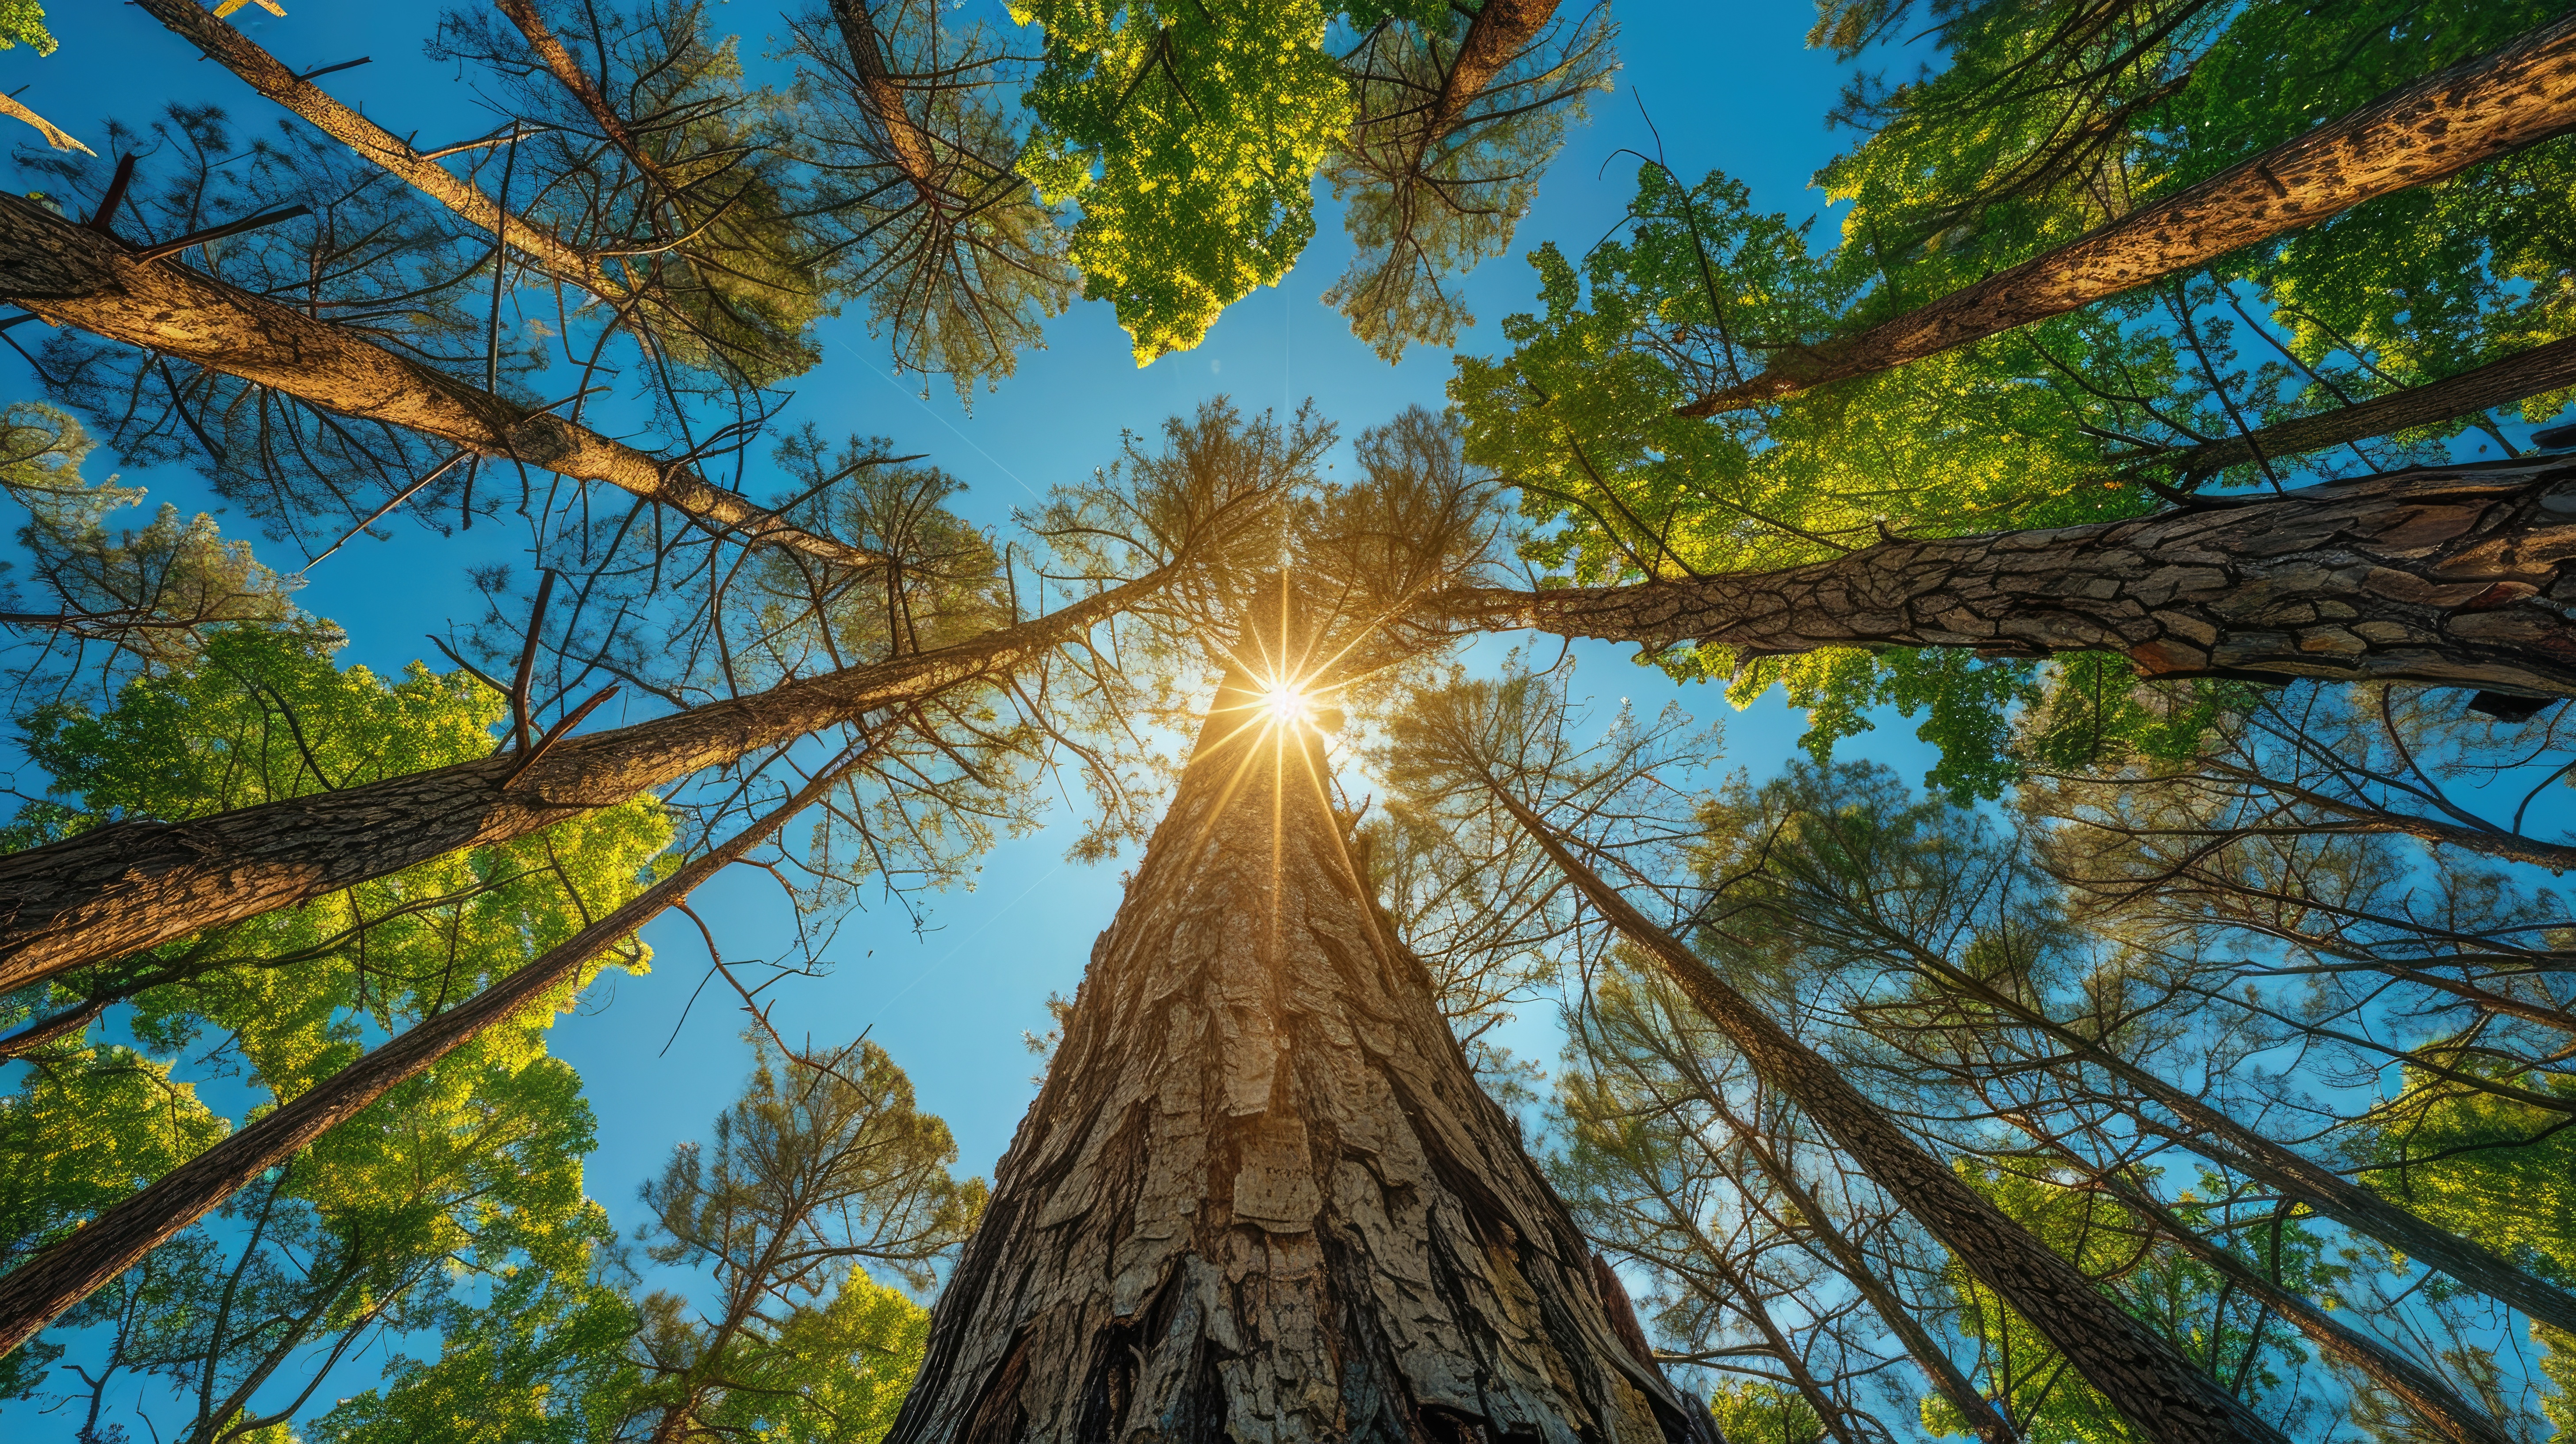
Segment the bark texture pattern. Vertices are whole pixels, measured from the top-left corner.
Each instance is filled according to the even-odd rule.
[[[139,261],[119,242],[14,196],[0,196],[0,295],[56,325],[71,326],[250,381],[334,413],[397,425],[480,454],[507,457],[575,479],[604,482],[682,513],[705,527],[849,565],[873,565],[877,554],[786,524],[748,498],[706,482],[685,462],[659,458],[552,414],[532,410],[389,350],[336,325],[188,270],[171,261]]]
[[[774,744],[1006,673],[1164,584],[1160,571],[1030,623],[960,644],[788,684],[754,695],[563,742],[528,762],[509,754],[177,823],[124,821],[0,859],[0,992],[76,967],[153,947],[198,931],[304,901],[464,848],[508,840]]]
[[[2540,697],[2576,694],[2576,458],[2557,456],[2479,466],[2417,470],[2320,485],[2265,499],[2220,500],[2126,521],[1955,538],[1891,541],[1834,560],[1780,571],[1529,592],[1473,588],[1448,599],[1453,618],[1484,626],[1507,625],[1663,647],[1696,638],[1753,657],[1844,646],[1954,647],[2028,657],[2095,649],[2125,653],[2147,677],[2317,678],[2467,686]]]
[[[2086,305],[2326,218],[2372,198],[2432,182],[2576,127],[2576,15],[2533,31],[2504,50],[2454,66],[2033,259],[1843,340],[1776,356],[1761,375],[1678,408],[1681,415],[1703,416],[1759,404],[1820,384],[1884,370]]]
[[[1554,16],[1559,0],[1486,0],[1474,14],[1432,106],[1423,131],[1433,143],[1458,130],[1468,108],[1503,69],[1520,55]]]
[[[1547,1441],[1551,1444],[1715,1444],[1704,1409],[1674,1390],[1644,1354],[1624,1299],[1524,1152],[1514,1123],[1479,1091],[1433,1000],[1426,971],[1386,931],[1327,799],[1314,740],[1236,729],[1248,695],[1228,689],[1093,961],[1045,1084],[1000,1168],[990,1209],[936,1307],[929,1355],[891,1437],[895,1444],[1000,1444],[1004,1441]]]

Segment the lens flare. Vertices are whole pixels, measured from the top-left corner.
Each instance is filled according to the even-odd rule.
[[[1313,721],[1313,700],[1294,684],[1281,682],[1261,695],[1258,703],[1273,726],[1306,725]]]

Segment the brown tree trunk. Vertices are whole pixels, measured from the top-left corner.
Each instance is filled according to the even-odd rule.
[[[258,1177],[495,1024],[565,987],[588,964],[765,840],[847,774],[845,764],[818,773],[785,803],[580,933],[453,1009],[426,1019],[111,1208],[79,1230],[0,1277],[0,1356],[5,1356],[50,1322]]]
[[[2018,1444],[2020,1436],[1950,1357],[1885,1279],[1881,1278],[1859,1245],[1842,1231],[1820,1201],[1773,1150],[1758,1130],[1741,1120],[1711,1091],[1701,1095],[1726,1123],[1736,1142],[1797,1210],[1803,1230],[1825,1248],[1837,1269],[1875,1310],[1943,1398],[1947,1400],[1983,1444]]]
[[[2145,1328],[2069,1263],[2012,1220],[1921,1147],[1900,1125],[1851,1085],[1830,1062],[1790,1035],[1691,951],[1654,925],[1573,855],[1546,824],[1498,786],[1493,792],[1587,899],[1630,943],[1652,955],[1684,994],[1735,1044],[1757,1076],[1799,1107],[1869,1177],[2035,1329],[2148,1440],[2155,1444],[2285,1442],[2281,1435],[2165,1340]]]
[[[658,163],[648,154],[624,120],[537,13],[531,0],[492,0],[521,33],[540,62],[599,125],[603,136],[627,158],[647,180],[667,194],[670,189]]]
[[[903,91],[890,71],[882,39],[869,12],[867,0],[830,0],[829,8],[842,35],[861,89],[862,110],[877,121],[893,162],[926,204],[938,205],[943,196],[934,149],[928,136],[914,123],[904,101]]]
[[[1425,122],[1426,145],[1445,138],[1459,127],[1468,108],[1512,59],[1521,53],[1553,16],[1559,0],[1484,0],[1472,19]]]
[[[2372,198],[2423,185],[2557,135],[2576,125],[2576,15],[2531,32],[2503,50],[2451,67],[2047,253],[1845,339],[1779,354],[1754,378],[1676,408],[1680,415],[1701,417],[1760,404],[1821,384],[1882,371],[2101,300],[2329,217]]]
[[[704,482],[685,461],[658,458],[546,412],[533,411],[391,351],[339,326],[213,280],[168,260],[138,261],[121,243],[15,196],[0,196],[0,296],[57,325],[71,326],[265,386],[333,413],[400,426],[484,455],[509,457],[574,479],[605,482],[682,513],[714,533],[732,531],[752,543],[784,546],[830,561],[861,567],[881,560],[876,554],[787,524],[741,495]]]
[[[2273,1188],[2322,1216],[2379,1241],[2477,1291],[2560,1330],[2576,1327],[2576,1296],[2469,1240],[2436,1226],[2295,1151],[2253,1131],[2191,1093],[1958,968],[1937,953],[1905,939],[1909,955],[1922,975],[2037,1032],[2078,1062],[2098,1068],[2172,1114],[2181,1124],[2179,1130],[2147,1125],[2185,1147]]]
[[[578,813],[619,804],[648,789],[821,729],[1003,675],[1161,588],[1172,574],[1167,568],[1040,619],[960,644],[848,670],[561,743],[530,758],[511,753],[326,793],[262,804],[183,823],[121,822],[0,859],[0,992],[335,891],[457,850],[523,836]]]
[[[207,12],[197,0],[134,0],[140,7],[268,98],[346,145],[358,156],[408,184],[478,228],[500,237],[549,275],[612,301],[624,294],[594,260],[521,217],[507,213],[478,186],[461,179],[286,67],[231,25]]]
[[[2271,498],[2217,501],[2117,522],[1956,538],[1889,541],[1838,559],[1770,573],[1739,573],[1602,588],[1460,590],[1445,603],[1452,618],[1483,627],[1519,626],[1660,648],[1691,639],[1730,646],[1747,658],[1839,646],[1972,648],[1988,654],[2037,657],[2092,649],[2124,653],[2146,677],[2299,677],[2467,686],[2540,697],[2576,694],[2576,631],[2565,612],[2576,598],[2576,459],[2541,459],[2414,471],[2319,485]]]
[[[2176,1218],[2170,1210],[2118,1178],[2105,1173],[2099,1182],[2115,1200],[2146,1217],[2181,1249],[2284,1318],[2323,1353],[2356,1368],[2456,1444],[2519,1444],[2514,1435],[2461,1397],[2439,1375],[2401,1355],[2377,1339],[2343,1325],[2306,1298],[2278,1284]]]
[[[1247,727],[1248,683],[1230,677],[1114,922],[1101,939],[1046,1082],[1000,1167],[990,1206],[935,1308],[928,1357],[890,1437],[897,1444],[1004,1444],[1008,1441],[1404,1441],[1488,1439],[1715,1444],[1705,1410],[1672,1387],[1614,1320],[1625,1303],[1522,1147],[1515,1123],[1481,1093],[1435,1006],[1425,969],[1387,933],[1326,797],[1325,762],[1311,732]]]
[[[2207,477],[2226,468],[2328,448],[2452,420],[2576,385],[2576,336],[2518,352],[2452,377],[2336,409],[2259,428],[2246,435],[2221,439],[2148,459],[2144,464],[2173,470],[2186,478]]]

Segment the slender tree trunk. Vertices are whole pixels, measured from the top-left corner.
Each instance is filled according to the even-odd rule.
[[[846,775],[846,765],[819,772],[784,804],[575,936],[459,1006],[424,1020],[118,1204],[0,1278],[0,1355],[6,1355],[57,1317],[257,1178],[490,1027],[568,986],[588,964],[765,840]]]
[[[1777,355],[1761,375],[1676,408],[1680,415],[1701,417],[1764,403],[1820,384],[1891,369],[1956,346],[2066,312],[2206,263],[2226,253],[2320,221],[2370,199],[2430,183],[2576,127],[2576,17],[2567,17],[2529,33],[2504,49],[2442,71],[2052,251],[1848,338]]]
[[[2250,433],[2148,458],[2145,464],[2174,470],[2185,477],[2205,477],[2230,467],[2314,451],[2448,421],[2576,385],[2576,336],[2521,351],[2452,377],[2332,410],[2259,428]]]
[[[1881,1278],[1858,1243],[1842,1232],[1822,1203],[1751,1125],[1738,1118],[1714,1092],[1703,1087],[1700,1095],[1719,1114],[1740,1146],[1797,1210],[1805,1232],[1823,1246],[1835,1266],[1880,1316],[1933,1386],[1960,1414],[1976,1437],[1986,1444],[2018,1444],[2020,1436],[1937,1342],[1887,1281]]]
[[[2172,1114],[2183,1125],[2177,1131],[2158,1130],[2191,1150],[2257,1180],[2342,1225],[2373,1238],[2534,1319],[2563,1330],[2576,1325],[2576,1296],[2465,1238],[2438,1227],[2350,1181],[2341,1174],[2253,1131],[2193,1094],[1951,964],[1948,959],[1910,939],[1898,939],[1920,974],[2038,1033],[2075,1060],[2100,1069]]]
[[[2576,694],[2576,629],[2565,612],[2576,596],[2576,459],[2546,459],[2402,472],[2316,486],[2275,497],[2211,502],[2126,521],[1955,538],[1892,540],[1840,558],[1770,573],[1736,573],[1605,588],[1463,589],[1446,600],[1453,620],[1666,646],[1690,639],[1729,646],[1745,659],[1839,646],[1971,648],[1990,655],[2039,657],[2093,649],[2125,653],[2146,677],[2314,678],[2467,686],[2540,697]]]
[[[342,327],[201,275],[170,260],[140,261],[120,242],[14,196],[0,196],[0,295],[56,325],[71,326],[250,381],[334,413],[394,425],[485,455],[509,457],[574,479],[605,482],[684,514],[705,528],[859,567],[879,562],[877,554],[791,526],[747,498],[703,481],[686,461],[656,457],[546,412],[533,411],[382,347]]]
[[[929,137],[913,122],[902,89],[890,70],[882,37],[875,25],[866,0],[830,0],[829,8],[847,47],[853,71],[860,81],[861,110],[876,121],[893,162],[925,204],[940,205],[946,193],[939,183],[935,149]]]
[[[134,0],[140,7],[268,98],[344,144],[361,158],[405,182],[483,231],[501,237],[548,275],[613,301],[625,293],[593,259],[519,216],[510,214],[477,186],[458,177],[286,67],[235,28],[207,11],[195,0]]]
[[[1473,16],[1426,120],[1423,133],[1432,144],[1459,129],[1468,107],[1515,57],[1523,51],[1553,17],[1559,0],[1485,0]]]
[[[1826,1059],[1794,1038],[1682,944],[1654,925],[1573,855],[1549,827],[1500,786],[1492,791],[1586,898],[1630,943],[1652,955],[1681,990],[1739,1049],[1759,1078],[1795,1103],[1857,1166],[2035,1329],[2148,1440],[2161,1444],[2284,1441],[2284,1437],[2161,1337],[2146,1329],[2067,1261],[1969,1187],[1860,1092]]]
[[[78,966],[152,948],[195,932],[302,902],[471,846],[522,837],[571,816],[624,802],[650,788],[824,728],[1005,674],[1161,588],[1172,575],[1167,568],[1040,619],[960,644],[860,667],[561,743],[536,755],[510,753],[344,789],[239,809],[184,823],[122,822],[0,859],[0,993]]]
[[[2145,1216],[2180,1248],[2286,1319],[2323,1353],[2356,1368],[2456,1444],[2519,1444],[2518,1440],[2483,1411],[2468,1403],[2435,1372],[2413,1362],[2378,1340],[2340,1323],[2308,1299],[2278,1284],[2176,1218],[2169,1209],[2126,1182],[2106,1173],[2099,1176],[2102,1187],[2121,1204]]]
[[[540,62],[599,125],[603,134],[651,184],[666,195],[672,190],[658,162],[649,155],[625,121],[538,14],[531,0],[492,0],[521,33]]]
[[[1633,1444],[1715,1440],[1704,1409],[1671,1386],[1615,1321],[1625,1301],[1523,1149],[1514,1122],[1481,1093],[1435,1006],[1426,972],[1394,939],[1359,877],[1313,733],[1245,725],[1254,697],[1241,675],[1230,677],[1112,926],[1102,937],[1044,1087],[1001,1165],[988,1211],[935,1307],[928,1357],[890,1437],[897,1444],[1004,1444],[1008,1441],[1396,1441],[1506,1439]]]

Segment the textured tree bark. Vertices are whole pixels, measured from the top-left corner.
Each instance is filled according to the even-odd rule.
[[[575,479],[605,482],[682,513],[709,529],[855,566],[877,563],[877,554],[787,524],[745,497],[707,483],[684,461],[658,458],[553,415],[519,406],[315,317],[213,280],[170,261],[139,261],[119,242],[14,196],[0,196],[0,295],[54,324],[71,326],[266,386],[334,413],[397,425],[485,455],[509,457]]]
[[[1680,415],[1701,417],[1764,403],[1820,384],[1882,371],[2061,313],[2206,263],[2226,253],[2322,220],[2370,199],[2431,182],[2565,132],[2576,123],[2576,17],[2567,17],[2529,33],[2504,49],[2445,70],[2029,261],[1842,340],[1775,355],[1763,374],[1676,408]]]
[[[1830,1255],[1834,1265],[1880,1316],[1939,1393],[1953,1406],[1982,1444],[2019,1444],[2019,1435],[1942,1348],[1885,1279],[1881,1278],[1860,1246],[1837,1226],[1832,1215],[1754,1128],[1737,1118],[1719,1097],[1706,1092],[1705,1099],[1727,1123],[1734,1138],[1798,1212],[1800,1224]]]
[[[1511,60],[1523,51],[1552,18],[1559,0],[1486,0],[1475,13],[1429,113],[1423,131],[1429,142],[1436,142],[1458,129],[1467,109]]]
[[[2281,1286],[2175,1218],[2167,1208],[2116,1178],[2104,1175],[2101,1184],[2122,1204],[2145,1215],[2183,1250],[2286,1319],[2322,1352],[2357,1368],[2374,1383],[2396,1397],[2455,1444],[2518,1444],[2514,1437],[2489,1416],[2466,1401],[2434,1372],[2417,1364],[2376,1339],[2343,1325],[2309,1300]]]
[[[1717,1444],[1705,1410],[1666,1382],[1625,1313],[1626,1300],[1522,1149],[1515,1123],[1478,1090],[1416,960],[1388,935],[1325,794],[1325,763],[1311,733],[1241,728],[1251,696],[1240,676],[1230,680],[1090,969],[1045,1084],[1000,1167],[988,1212],[936,1305],[928,1356],[890,1438],[896,1444],[1001,1444],[1005,1441],[1547,1441],[1551,1444]]]
[[[178,823],[119,822],[52,845],[0,857],[0,993],[78,966],[151,948],[198,931],[308,900],[467,847],[521,837],[577,813],[620,804],[645,790],[830,726],[1005,674],[1164,586],[1172,573],[1165,569],[1034,621],[967,642],[827,675],[598,734],[565,740],[526,763],[515,753]]]
[[[2073,1059],[2102,1070],[2172,1114],[2182,1125],[2177,1131],[2148,1125],[2189,1149],[2259,1181],[2325,1217],[2382,1242],[2469,1287],[2560,1330],[2576,1325],[2576,1296],[2466,1238],[2437,1227],[2307,1157],[2248,1128],[2195,1095],[1957,967],[1936,951],[1916,946],[1912,955],[1918,970],[1963,997],[1971,999],[2042,1035]]]
[[[349,147],[355,154],[408,184],[478,228],[498,236],[549,275],[611,300],[625,294],[593,259],[518,216],[509,214],[476,185],[461,179],[284,66],[231,25],[215,17],[194,0],[134,0],[140,7],[268,98]]]
[[[2567,338],[2519,352],[2444,380],[2387,394],[2364,402],[2259,428],[2247,435],[2225,438],[2149,459],[2146,464],[2172,470],[2185,477],[2205,477],[2229,467],[2313,451],[2447,421],[2576,385],[2576,338]]]
[[[667,191],[667,182],[661,169],[588,74],[577,63],[528,0],[492,0],[521,33],[541,63],[599,125],[603,134],[646,178]]]
[[[492,1026],[571,983],[582,968],[755,847],[820,797],[846,772],[845,766],[820,772],[781,806],[557,947],[453,1009],[430,1017],[200,1154],[0,1278],[0,1356],[4,1356],[66,1311],[259,1176]]]
[[[1728,645],[1749,658],[1841,646],[1957,647],[2016,657],[2102,649],[2127,654],[2146,677],[2318,678],[2469,686],[2540,697],[2576,694],[2576,568],[2576,458],[2543,459],[2395,473],[2089,526],[1883,543],[1841,558],[1776,572],[1720,575],[1605,588],[1459,590],[1442,604],[1453,620],[1485,627],[1515,626],[1664,647],[1689,639]]]
[[[863,109],[877,121],[894,163],[926,204],[939,205],[947,192],[939,182],[935,151],[928,137],[912,120],[901,89],[890,72],[882,39],[864,0],[830,0],[830,10],[842,35],[856,75],[861,79]]]
[[[1830,1062],[1790,1035],[1691,951],[1654,925],[1573,855],[1549,827],[1499,786],[1493,792],[1589,901],[1630,943],[1650,954],[1699,1009],[1729,1037],[1758,1076],[1798,1106],[1865,1173],[2034,1328],[2147,1439],[2159,1444],[2240,1444],[2244,1441],[2287,1441],[2163,1338],[2147,1330],[2066,1261],[1969,1187],[1848,1082]]]

